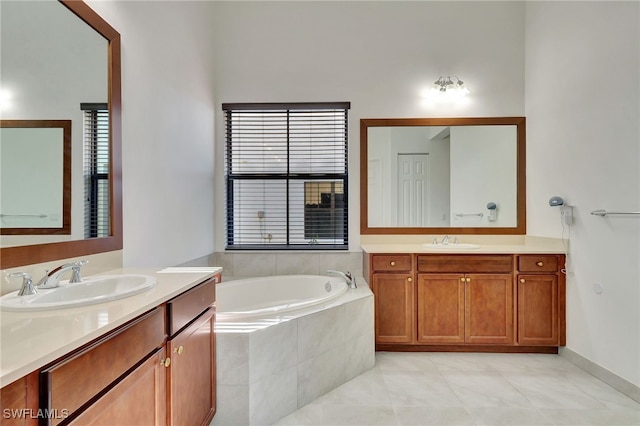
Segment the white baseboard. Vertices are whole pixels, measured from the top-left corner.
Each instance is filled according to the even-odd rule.
[[[640,387],[637,386],[599,365],[591,361],[579,354],[565,347],[561,347],[559,350],[559,355],[586,371],[632,399],[640,403]]]

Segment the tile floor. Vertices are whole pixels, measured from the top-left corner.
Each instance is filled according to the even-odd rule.
[[[450,353],[403,353],[377,352],[375,367],[282,419],[274,424],[303,426],[310,425],[336,426],[341,425],[518,425],[604,425],[609,426],[640,425],[640,405],[558,355]]]

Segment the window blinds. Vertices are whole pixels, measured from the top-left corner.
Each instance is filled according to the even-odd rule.
[[[109,139],[109,115],[107,104],[97,103],[82,103],[81,108],[84,113],[84,128],[83,132],[84,148],[83,168],[84,172],[84,188],[85,238],[104,237],[110,235],[110,201],[109,197],[110,191],[109,172],[110,162]]]
[[[271,104],[222,104],[226,117],[226,193],[227,249],[348,249],[348,102],[339,103]]]

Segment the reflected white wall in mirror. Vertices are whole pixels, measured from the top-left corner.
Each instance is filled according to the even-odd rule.
[[[12,95],[10,108],[2,110],[2,120],[72,120],[72,180],[71,235],[3,235],[1,242],[2,247],[84,239],[83,172],[83,114],[80,108],[81,102],[108,102],[108,41],[58,1],[2,1],[0,19],[1,36],[0,87]],[[10,178],[1,185],[21,185]],[[24,167],[33,168],[31,159],[25,158]],[[36,196],[25,192],[23,197],[31,199]]]
[[[413,126],[369,127],[368,132],[368,227],[514,227],[517,223],[517,127],[513,125],[481,126]],[[497,219],[490,222],[487,205],[491,201],[498,205]]]

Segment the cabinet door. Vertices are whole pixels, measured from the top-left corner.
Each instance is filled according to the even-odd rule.
[[[171,359],[169,370],[168,391],[168,417],[170,425],[208,425],[215,413],[215,358],[214,309],[209,309],[167,343],[167,349]]]
[[[414,284],[411,274],[396,274],[374,273],[372,283],[372,290],[375,296],[375,325],[376,343],[410,343],[414,341],[415,330],[414,307]]]
[[[166,401],[165,397],[166,369],[161,362],[165,357],[165,349],[161,348],[153,355],[72,421],[68,424],[73,426],[86,425],[96,426],[101,425],[107,426],[120,425],[153,425],[158,426],[166,424]]]
[[[466,274],[465,279],[465,342],[476,344],[513,344],[514,340],[513,307],[513,279],[511,274]]]
[[[463,275],[455,274],[418,274],[417,292],[418,328],[418,343],[463,343],[465,338],[465,292],[465,279]]]
[[[0,418],[0,426],[38,426],[37,414],[38,410],[38,372],[34,372],[11,383],[0,389],[0,407],[2,411]]]
[[[558,280],[556,275],[518,275],[518,344],[523,345],[558,345]]]

